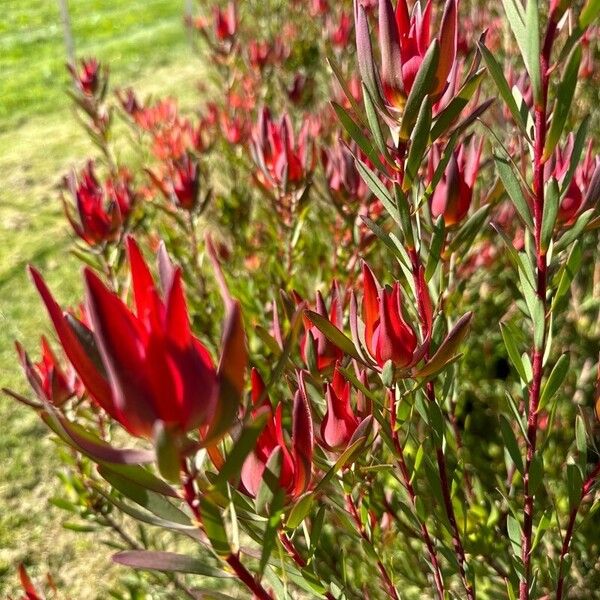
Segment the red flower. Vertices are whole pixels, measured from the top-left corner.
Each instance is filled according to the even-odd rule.
[[[444,173],[433,194],[431,202],[431,208],[432,216],[437,219],[441,214],[447,227],[460,222],[467,214],[471,204],[474,186],[479,168],[480,158],[483,145],[483,139],[478,144],[473,137],[469,142],[460,145],[458,149],[453,152]],[[439,160],[439,152],[435,146],[430,155],[429,173],[431,178]]]
[[[369,189],[357,170],[354,156],[360,156],[362,160],[367,160],[360,152],[354,141],[349,146],[336,139],[330,147],[322,149],[321,158],[329,190],[336,204],[343,207],[364,201],[369,196]]]
[[[208,351],[192,333],[183,290],[181,270],[172,265],[162,248],[159,257],[159,269],[162,293],[156,285],[138,247],[132,238],[127,238],[127,244],[135,306],[134,312],[88,268],[84,271],[87,294],[87,304],[92,330],[70,315],[65,315],[53,298],[39,273],[31,267],[34,282],[46,306],[64,350],[89,394],[99,405],[134,436],[151,438],[154,427],[160,422],[183,433],[198,427],[222,426],[217,421],[226,410],[219,404],[220,382],[223,375],[231,380],[229,369],[232,359],[236,362],[237,378],[242,377],[245,369],[245,345],[238,305],[231,303],[223,341],[224,349],[218,373]]]
[[[42,355],[40,361],[36,363],[32,362],[20,342],[14,342],[24,372],[31,387],[42,402],[49,402],[56,406],[60,406],[74,395],[76,387],[75,376],[73,372],[67,374],[61,366],[46,338],[42,335],[41,342]]]
[[[107,75],[106,69],[102,69],[100,63],[94,58],[80,60],[79,70],[76,65],[68,64],[67,68],[76,87],[80,92],[87,96],[95,96],[98,92],[102,92],[103,85]]]
[[[327,409],[320,426],[321,441],[327,450],[342,450],[347,447],[360,422],[352,409],[350,402],[351,396],[351,387],[336,366],[334,373],[332,383],[326,383],[325,390]]]
[[[340,15],[338,24],[332,18],[328,18],[327,25],[328,35],[332,46],[341,49],[346,48],[349,42],[352,26],[352,22],[351,15],[344,10]]]
[[[316,368],[320,371],[326,369],[343,357],[343,352],[331,343],[316,326],[314,326],[308,317],[304,316],[303,319],[305,332],[301,340],[301,355],[306,365],[311,350],[316,359]],[[324,300],[321,293],[317,292],[315,309],[318,314],[327,319],[337,328],[341,330],[343,321],[341,301],[338,284],[334,282],[330,295],[330,308],[328,313]],[[304,301],[298,293],[294,292],[295,301],[297,305],[301,305]]]
[[[135,202],[136,196],[130,185],[131,176],[124,170],[117,179],[108,179],[102,187],[95,176],[93,162],[89,161],[78,177],[73,173],[65,179],[74,199],[79,219],[78,221],[74,218],[72,208],[64,201],[65,213],[74,231],[83,241],[92,246],[107,242],[113,241],[119,236]]]
[[[594,156],[592,152],[592,141],[590,140],[583,160],[578,165],[575,171],[560,205],[558,215],[558,222],[567,226],[573,224],[584,209],[591,208],[599,198],[594,198],[599,193],[596,188],[600,183],[600,155]],[[563,148],[557,147],[553,155],[545,164],[545,179],[553,177],[560,183],[564,180],[569,168],[574,145],[574,134],[570,133]]]
[[[255,497],[258,491],[266,465],[276,452],[281,452],[281,468],[279,482],[289,499],[297,498],[309,487],[311,476],[314,439],[312,420],[302,374],[299,375],[300,389],[295,393],[293,405],[291,445],[286,442],[282,425],[282,404],[280,403],[274,411],[258,371],[253,368],[251,377],[252,389],[252,414],[256,416],[262,410],[268,411],[268,421],[257,442],[254,450],[246,459],[241,470],[241,482],[244,489],[250,496]]]
[[[186,153],[182,158],[174,162],[169,170],[169,174],[165,177],[161,178],[151,174],[153,180],[159,188],[167,200],[174,202],[177,206],[185,210],[192,211],[196,206],[198,201],[200,188],[200,170],[197,161],[191,157]]]
[[[426,53],[433,43],[439,44],[439,59],[436,74],[436,87],[429,92],[434,101],[444,92],[457,53],[457,11],[456,0],[447,0],[444,9],[437,38],[432,39],[430,31],[431,15],[431,1],[429,0],[423,10],[417,1],[410,16],[406,0],[398,0],[395,11],[390,0],[379,0],[379,38],[381,54],[381,71],[377,73],[374,65],[367,18],[364,8],[359,1],[355,0],[355,14],[358,58],[361,76],[372,95],[377,96],[382,89],[384,103],[393,110],[402,109]]]
[[[364,291],[362,307],[362,315],[365,328],[364,337],[367,350],[380,367],[384,366],[387,361],[391,361],[397,367],[404,368],[412,364],[417,346],[417,338],[414,331],[405,321],[402,313],[400,284],[396,281],[391,289],[381,287],[367,264],[363,262],[363,281]]]
[[[215,6],[213,10],[216,38],[222,41],[230,39],[235,36],[237,29],[237,19],[235,3],[230,1],[226,10],[221,10],[220,8]]]
[[[290,117],[287,113],[283,115],[279,123],[273,121],[269,110],[265,106],[260,113],[258,121],[252,133],[251,151],[256,164],[259,169],[257,176],[259,182],[267,188],[296,189],[304,184],[312,168],[312,148],[308,138],[308,130],[309,122],[305,121],[296,142]]]

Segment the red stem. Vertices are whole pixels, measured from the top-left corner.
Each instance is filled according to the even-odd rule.
[[[534,238],[536,255],[537,281],[536,294],[543,307],[544,316],[546,311],[547,279],[547,257],[542,245],[541,235],[544,204],[544,151],[547,129],[547,97],[549,81],[548,68],[556,25],[553,21],[550,21],[545,35],[542,54],[540,60],[542,94],[541,103],[535,105],[535,132],[533,186],[534,197],[533,202]],[[523,479],[524,483],[524,513],[521,557],[524,567],[525,576],[519,583],[519,600],[529,600],[529,590],[531,575],[531,560],[535,499],[529,485],[531,466],[535,458],[537,442],[538,415],[541,386],[543,375],[543,349],[545,345],[546,331],[540,348],[534,345],[531,351],[533,376],[529,390],[526,461]]]
[[[361,538],[368,544],[373,545],[363,525],[357,510],[356,505],[350,493],[346,493],[346,502],[350,513],[358,529]],[[389,595],[394,600],[401,600],[385,567],[379,558],[377,560],[377,566]]]
[[[409,471],[405,461],[403,449],[398,436],[398,432],[396,428],[396,410],[395,399],[393,390],[388,391],[390,407],[390,426],[392,434],[392,439],[398,458],[398,464],[403,480],[405,488],[407,492],[416,517],[419,522],[422,537],[427,549],[432,566],[435,585],[437,593],[440,599],[443,600],[445,596],[443,579],[436,551],[427,527],[426,523],[417,516],[416,509],[416,494],[412,485]]]
[[[565,575],[563,571],[565,557],[569,550],[574,530],[577,515],[582,502],[589,493],[600,474],[600,462],[582,485],[580,500],[571,510],[561,550],[560,556],[556,595],[556,600],[562,600],[563,595]]]
[[[203,530],[202,518],[199,506],[199,501],[194,484],[194,476],[191,472],[185,458],[181,460],[181,481],[184,498],[194,516],[199,528]],[[238,577],[256,597],[262,600],[274,600],[272,596],[266,591],[260,582],[256,581],[243,564],[241,563],[237,554],[231,554],[224,559],[230,566]]]
[[[452,501],[444,451],[441,445],[436,443],[436,457],[445,511],[452,531],[452,541],[459,568],[460,575],[468,600],[475,600],[476,596],[473,587],[466,577],[466,557],[459,530]],[[421,261],[416,249],[412,249],[410,253],[414,283],[417,294],[418,309],[423,339],[428,335],[427,312],[424,302],[424,294],[418,293],[421,282],[419,275],[421,267]],[[426,384],[426,394],[429,402],[436,402],[433,380]],[[429,349],[426,350],[425,359],[429,359]]]
[[[239,559],[238,554],[231,554],[225,559],[238,577],[248,588],[252,592],[256,598],[263,600],[274,600],[272,596],[268,593],[260,583],[256,581]]]

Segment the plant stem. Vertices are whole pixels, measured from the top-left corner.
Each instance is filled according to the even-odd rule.
[[[392,439],[398,459],[398,465],[404,484],[406,490],[416,517],[419,522],[422,538],[427,548],[433,571],[435,585],[438,597],[443,600],[445,596],[443,579],[436,550],[433,544],[426,522],[421,520],[417,515],[416,510],[416,494],[412,485],[409,471],[405,461],[403,449],[398,436],[398,432],[396,426],[396,406],[394,390],[388,390],[390,410],[390,426],[392,434]]]
[[[260,583],[255,580],[247,569],[241,562],[237,554],[231,554],[225,559],[238,577],[248,588],[252,592],[256,598],[263,600],[273,600],[273,598],[264,588]]]
[[[256,597],[262,600],[273,600],[273,598],[264,588],[260,582],[255,579],[241,562],[237,553],[235,554],[231,553],[224,559],[230,566],[241,582],[243,582],[254,595]],[[187,463],[187,459],[183,458],[181,462],[181,481],[184,498],[195,518],[199,528],[203,530],[202,518],[199,506],[199,501],[194,484],[194,476],[190,470]]]
[[[539,403],[543,373],[543,358],[546,336],[547,257],[542,245],[542,225],[544,205],[544,151],[547,129],[547,96],[549,80],[548,69],[555,29],[555,24],[550,20],[544,40],[543,50],[540,60],[542,94],[541,103],[535,105],[535,128],[533,178],[533,204],[534,238],[536,257],[536,269],[537,273],[536,294],[543,308],[544,320],[544,334],[540,348],[534,343],[531,353],[532,359],[532,381],[529,389],[526,460],[523,478],[524,484],[524,515],[521,545],[521,558],[524,568],[524,576],[519,585],[519,600],[529,600],[530,594],[529,589],[531,577],[531,556],[535,501],[534,495],[530,487],[530,470],[536,454]]]
[[[351,493],[346,493],[345,498],[350,513],[358,529],[361,538],[372,547],[372,542],[364,527],[353,499]],[[377,559],[377,566],[390,598],[394,600],[400,600],[390,576],[382,562],[378,557]]]
[[[442,445],[436,442],[436,457],[445,511],[451,528],[453,546],[459,568],[460,575],[468,600],[475,600],[476,596],[474,589],[466,575],[466,557],[452,502],[445,455]],[[423,339],[429,336],[427,321],[428,323],[427,311],[424,300],[424,294],[418,292],[422,283],[420,276],[422,266],[420,256],[415,249],[411,249],[410,254],[413,278],[417,297],[418,309]],[[436,402],[434,384],[431,380],[426,386],[426,396],[430,403]],[[425,360],[429,358],[429,347],[425,355]]]
[[[562,600],[563,596],[564,584],[565,579],[564,566],[565,557],[569,550],[571,541],[573,536],[576,519],[582,502],[587,495],[588,495],[600,474],[600,462],[582,485],[581,493],[579,501],[571,510],[560,554],[556,594],[556,600]]]

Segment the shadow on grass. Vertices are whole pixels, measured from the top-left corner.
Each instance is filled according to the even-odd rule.
[[[0,290],[1,290],[24,272],[29,264],[37,264],[42,261],[46,260],[49,256],[53,256],[59,253],[67,252],[67,249],[70,244],[70,240],[66,238],[54,244],[48,245],[39,249],[33,254],[14,264],[8,269],[0,274]]]

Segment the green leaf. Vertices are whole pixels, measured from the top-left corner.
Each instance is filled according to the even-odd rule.
[[[400,215],[396,206],[388,190],[379,178],[364,162],[357,158],[355,163],[361,177],[367,185],[370,190],[382,203],[390,215],[398,225],[401,225]]]
[[[283,458],[281,447],[277,447],[270,455],[264,470],[255,500],[256,513],[262,514],[266,510],[281,491],[280,480],[280,475],[282,466]]]
[[[567,354],[563,354],[558,360],[551,372],[549,377],[542,390],[540,401],[540,409],[544,409],[563,383],[569,368],[569,357]]]
[[[430,281],[439,263],[442,249],[445,238],[445,225],[443,216],[440,216],[434,228],[434,229],[426,265],[425,274],[425,279],[428,283]]]
[[[519,215],[527,227],[533,231],[533,222],[531,212],[522,190],[520,183],[514,173],[512,164],[507,160],[495,156],[494,158],[497,170],[503,184]]]
[[[425,97],[432,89],[435,82],[435,78],[437,67],[439,60],[439,43],[436,38],[429,47],[422,61],[416,76],[405,105],[400,128],[399,136],[401,140],[408,140],[410,136]]]
[[[113,561],[119,564],[134,568],[135,569],[168,572],[177,572],[195,574],[208,577],[227,578],[231,576],[222,570],[207,564],[206,558],[202,560],[195,558],[170,552],[135,550],[131,550],[118,553],[112,557]]]
[[[381,154],[387,157],[388,155],[388,151],[386,143],[378,118],[373,100],[367,88],[363,82],[362,86],[363,98],[370,131],[373,135],[377,148]]]
[[[231,478],[238,475],[245,460],[255,447],[256,443],[266,424],[268,416],[268,412],[264,411],[259,413],[254,419],[244,424],[242,431],[235,444],[228,454],[223,466],[219,469],[219,473],[213,484],[214,487],[218,487],[226,482]]]
[[[448,104],[436,117],[430,133],[430,142],[432,143],[445,133],[446,133],[453,123],[460,115],[471,99],[473,95],[478,88],[485,73],[484,69],[480,69],[471,77],[467,80],[459,90],[457,94]]]
[[[464,245],[462,252],[463,256],[471,247],[478,233],[482,231],[484,223],[488,217],[491,207],[488,203],[478,209],[464,222],[453,236],[448,247],[450,252],[455,252]]]
[[[432,116],[432,108],[430,99],[427,96],[422,103],[419,111],[415,126],[412,132],[410,146],[407,159],[403,183],[403,192],[408,191],[416,177],[428,143]]]
[[[560,272],[560,277],[557,289],[552,305],[553,310],[558,301],[569,291],[571,284],[575,277],[581,265],[582,257],[582,243],[579,239],[573,246],[565,263]]]
[[[327,59],[329,65],[350,104],[355,114],[361,121],[362,125],[366,126],[366,122],[361,110],[346,81],[338,64],[333,57],[329,56]]]
[[[543,210],[541,237],[541,245],[543,250],[547,251],[551,241],[559,208],[560,200],[559,186],[557,181],[553,176],[548,183]]]
[[[286,527],[291,530],[293,530],[297,528],[310,512],[314,504],[315,496],[312,492],[306,492],[296,501],[289,514],[286,523]]]
[[[326,473],[315,488],[314,492],[322,491],[325,486],[342,467],[353,460],[355,456],[363,447],[367,438],[365,437],[361,437],[348,446],[335,463]]]
[[[586,28],[597,18],[600,13],[600,0],[587,0],[580,14],[579,21],[579,25],[582,30]]]
[[[581,416],[582,415],[577,415],[575,425],[576,441],[576,445],[579,455],[584,457],[584,463],[587,458],[587,446],[586,431],[585,424]]]
[[[543,481],[544,476],[544,472],[543,457],[541,453],[537,453],[533,458],[530,467],[529,477],[530,487],[530,494],[536,494],[537,491],[540,485]]]
[[[538,0],[527,0],[525,12],[525,29],[526,35],[523,56],[527,69],[529,73],[535,102],[539,105],[543,102],[540,56],[540,40],[539,11]]]
[[[517,371],[522,381],[526,383],[528,380],[523,363],[510,327],[506,324],[500,323],[501,332],[508,355],[511,362]]]
[[[561,183],[561,198],[563,198],[567,192],[575,172],[579,164],[586,141],[591,118],[588,113],[583,119],[576,133],[572,151],[570,159],[569,168]]]
[[[172,504],[165,496],[149,490],[105,467],[99,466],[98,471],[101,476],[115,489],[126,497],[160,518],[182,525],[191,525],[190,517],[181,510]]]
[[[470,322],[473,316],[473,312],[468,312],[459,319],[443,341],[434,355],[414,376],[421,378],[426,378],[444,368],[444,366],[454,359],[457,350],[467,334]]]
[[[202,526],[216,554],[221,557],[227,557],[231,552],[231,550],[220,507],[214,502],[210,493],[203,493],[200,498],[200,509],[202,517]]]
[[[331,102],[332,106],[338,117],[338,118],[350,136],[357,144],[365,154],[377,168],[383,172],[386,172],[386,168],[381,161],[377,152],[370,141],[344,108],[335,102]]]
[[[504,444],[514,464],[522,475],[524,472],[524,466],[522,457],[516,437],[508,420],[504,415],[500,415],[500,428]]]
[[[571,228],[564,233],[555,245],[554,248],[557,254],[564,250],[573,242],[577,240],[591,219],[595,211],[595,208],[591,208],[581,214]]]
[[[579,465],[572,463],[567,463],[567,487],[570,511],[576,509],[580,505],[583,482],[583,476]]]
[[[542,96],[540,64],[538,8],[537,1],[533,0],[528,0],[525,13],[520,0],[502,0],[509,24],[517,42],[522,57],[530,77],[535,101],[539,104]]]
[[[158,421],[153,430],[153,439],[157,460],[158,469],[161,475],[168,481],[177,483],[180,479],[181,455],[181,436],[179,432],[174,429],[167,426],[162,421]]]
[[[526,125],[522,117],[511,90],[503,72],[501,67],[493,55],[484,44],[478,42],[478,47],[489,72],[497,87],[500,94],[511,114],[515,122],[526,136],[527,138]]]
[[[364,362],[357,351],[352,340],[343,333],[326,318],[315,312],[310,310],[305,310],[305,315],[322,334],[333,344],[349,356],[362,363]]]
[[[582,54],[581,45],[577,44],[573,49],[568,59],[562,78],[556,91],[556,95],[550,128],[547,135],[543,155],[543,161],[548,160],[552,154],[562,134],[572,103],[577,83]]]
[[[513,552],[516,558],[520,559],[521,551],[521,530],[520,526],[518,522],[512,515],[507,515],[507,527],[509,539],[513,550]]]

